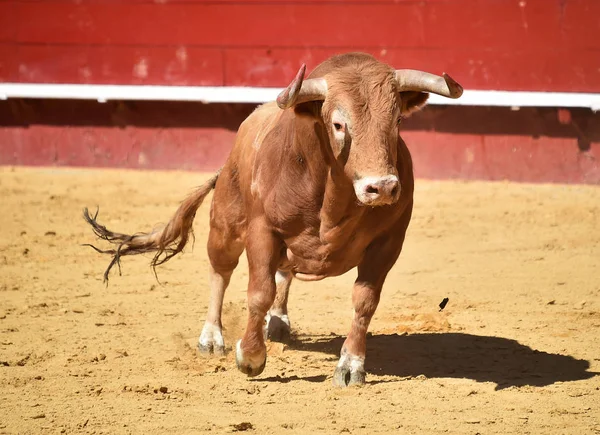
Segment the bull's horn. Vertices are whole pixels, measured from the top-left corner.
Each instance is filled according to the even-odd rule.
[[[399,91],[417,91],[434,93],[446,97],[455,99],[460,97],[463,92],[462,86],[444,72],[442,77],[418,70],[402,69],[403,70],[396,70],[395,76]]]
[[[293,80],[278,96],[276,102],[281,109],[286,109],[295,105],[310,101],[324,100],[327,93],[327,83],[325,79],[320,78],[303,80],[306,68],[304,63],[299,70],[296,76]]]

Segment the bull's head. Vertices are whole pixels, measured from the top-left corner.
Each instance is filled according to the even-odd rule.
[[[439,76],[416,70],[396,70],[368,55],[362,54],[351,54],[334,57],[317,67],[310,77],[304,80],[305,68],[304,64],[290,85],[279,94],[277,101],[280,108],[285,109],[307,102],[322,101],[320,115],[327,131],[335,161],[343,167],[344,174],[352,181],[357,199],[363,204],[373,206],[392,204],[398,200],[401,188],[397,170],[399,126],[401,120],[424,106],[430,92],[455,99],[462,95],[462,87],[446,74]]]

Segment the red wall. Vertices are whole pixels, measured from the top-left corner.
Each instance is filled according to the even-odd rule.
[[[0,82],[59,83],[286,86],[303,62],[311,69],[334,53],[359,50],[369,52],[399,68],[419,68],[439,74],[445,70],[469,89],[600,92],[600,0],[295,0],[219,1],[177,0],[0,0]],[[149,102],[110,102],[102,105],[93,101],[9,100],[0,103],[0,165],[69,165],[144,168],[215,169],[227,158],[238,124],[253,109],[252,105]],[[524,109],[514,112],[508,108],[430,107],[406,123],[404,135],[414,158],[417,177],[584,183],[600,184],[600,115],[584,109]]]
[[[23,165],[89,166],[151,169],[215,170],[223,164],[231,149],[238,126],[253,109],[255,105],[146,102],[109,102],[101,105],[93,101],[61,100],[0,100],[0,165]],[[526,108],[522,109],[445,106],[432,106],[403,122],[403,136],[412,154],[417,177],[440,179],[450,178],[600,184],[600,114],[585,110],[572,110],[544,108]]]
[[[151,84],[284,86],[304,61],[310,69],[331,54],[355,50],[367,51],[395,66],[424,69],[437,73],[448,71],[468,89],[600,92],[600,0],[451,0],[305,1],[263,0],[259,2],[225,0],[208,2],[197,0],[19,0],[0,0],[0,81],[17,82]]]

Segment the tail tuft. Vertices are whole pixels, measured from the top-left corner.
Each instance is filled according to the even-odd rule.
[[[183,201],[171,219],[165,226],[148,233],[138,233],[131,235],[117,233],[109,230],[103,225],[97,222],[98,209],[92,218],[87,208],[83,209],[83,217],[92,228],[97,237],[107,241],[116,247],[112,249],[102,250],[90,244],[85,244],[100,253],[113,255],[112,259],[104,274],[104,282],[108,283],[108,278],[110,271],[114,265],[118,266],[120,275],[120,262],[121,256],[142,254],[150,252],[156,253],[150,263],[153,268],[164,263],[183,250],[191,236],[193,239],[193,220],[198,209],[209,192],[215,187],[220,171],[220,169],[214,176]]]

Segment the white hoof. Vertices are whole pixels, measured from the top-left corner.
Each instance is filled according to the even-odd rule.
[[[211,323],[206,322],[202,330],[201,334],[199,338],[198,347],[201,353],[208,354],[213,353],[217,355],[222,355],[225,353],[224,340],[222,335],[222,331],[220,327]]]
[[[365,384],[366,373],[364,367],[364,357],[361,357],[349,354],[342,351],[342,355],[334,372],[333,379],[333,385],[340,387],[345,387]]]

